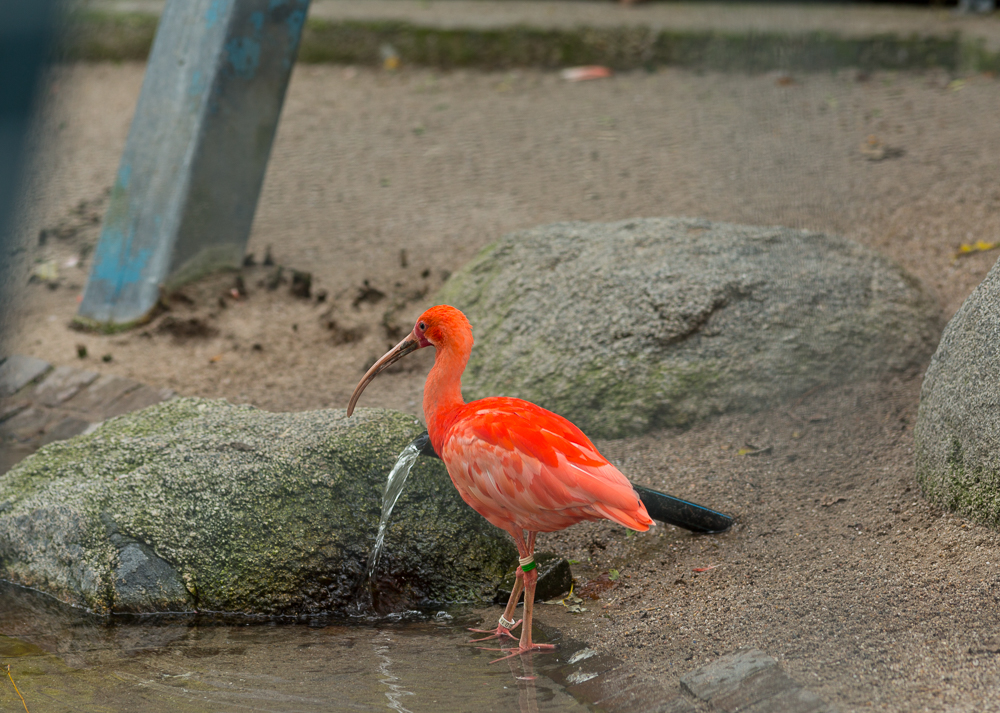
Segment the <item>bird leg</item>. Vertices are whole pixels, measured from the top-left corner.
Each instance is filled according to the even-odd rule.
[[[508,655],[490,662],[492,663],[532,651],[546,651],[555,649],[555,645],[545,644],[533,644],[531,636],[531,626],[535,591],[538,575],[537,569],[533,560],[526,562],[524,561],[533,557],[534,544],[536,532],[528,532],[527,543],[521,533],[514,532],[514,537],[522,563],[519,568],[519,573],[523,574],[524,598],[524,605],[521,636],[518,648]],[[516,603],[512,592],[512,601]]]
[[[533,651],[549,651],[555,649],[555,645],[532,643],[531,628],[534,596],[537,579],[537,569],[532,569],[524,574],[524,585],[525,591],[522,630],[518,648],[508,655],[490,662],[492,663]]]
[[[495,631],[490,630],[470,628],[469,631],[476,633],[490,634],[482,638],[474,639],[469,643],[475,643],[495,639],[501,639],[505,637],[516,638],[509,632],[520,624],[520,620],[514,621],[515,610],[523,589],[523,580],[524,574],[519,565],[515,575],[515,582],[505,610]]]

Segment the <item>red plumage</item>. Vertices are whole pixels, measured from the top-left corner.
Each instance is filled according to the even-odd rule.
[[[553,532],[582,521],[606,518],[640,531],[647,530],[652,521],[628,480],[600,454],[587,437],[569,421],[529,402],[513,398],[493,397],[460,406],[451,423],[440,431],[431,431],[432,443],[446,464],[450,477],[465,502],[495,525],[509,531],[517,528],[533,532]]]

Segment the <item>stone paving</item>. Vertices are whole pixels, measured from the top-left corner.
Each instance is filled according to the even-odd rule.
[[[167,389],[158,390],[128,378],[64,366],[56,367],[40,359],[19,355],[14,355],[0,360],[0,473],[5,472],[20,460],[44,445],[90,431],[106,419],[153,405],[173,397],[174,391]]]

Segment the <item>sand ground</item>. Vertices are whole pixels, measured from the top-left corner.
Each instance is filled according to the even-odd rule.
[[[955,259],[958,244],[1000,240],[1000,83],[994,77],[903,73],[735,76],[666,70],[625,74],[603,81],[570,85],[553,73],[526,71],[498,74],[407,69],[394,74],[334,66],[299,66],[294,73],[249,247],[260,264],[268,245],[277,264],[312,273],[312,297],[295,297],[270,266],[256,265],[242,275],[247,294],[234,299],[235,274],[220,275],[183,289],[165,315],[129,334],[102,336],[69,330],[142,78],[143,64],[57,67],[47,82],[47,108],[34,140],[38,157],[23,228],[24,249],[12,257],[22,285],[8,350],[134,378],[187,395],[221,397],[277,411],[343,406],[364,369],[405,331],[449,274],[505,232],[549,222],[677,215],[759,224],[781,224],[844,234],[896,259],[939,298],[942,320],[951,316],[996,260],[995,250]],[[633,537],[610,525],[592,524],[540,538],[543,546],[573,558],[581,586],[613,568],[623,576],[581,615],[542,605],[538,617],[600,647],[614,647],[643,674],[673,685],[684,671],[743,645],[757,646],[780,659],[793,676],[844,710],[983,710],[1000,707],[999,534],[926,505],[913,479],[912,435],[922,373],[914,372],[885,382],[826,387],[782,408],[753,415],[733,415],[689,429],[597,444],[632,480],[736,514],[740,523],[726,536],[697,537],[666,527]],[[363,404],[416,412],[430,354],[421,353],[368,387]],[[46,260],[59,269],[55,287],[27,277]],[[754,458],[737,453],[748,444],[772,449]]]

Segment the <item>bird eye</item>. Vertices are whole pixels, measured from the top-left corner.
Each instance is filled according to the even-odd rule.
[[[418,323],[418,328],[422,331],[423,331],[427,328],[426,327],[425,323],[421,321],[421,322]]]

